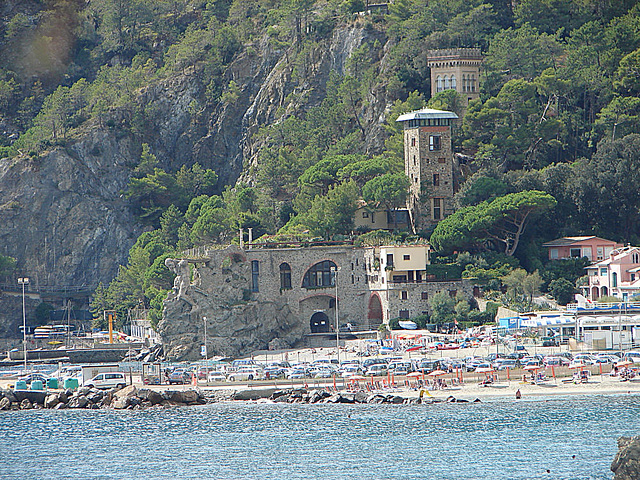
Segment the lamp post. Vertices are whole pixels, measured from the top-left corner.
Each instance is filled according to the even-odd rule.
[[[203,315],[204,331],[204,347],[205,361],[205,365],[208,365],[208,358],[207,337],[207,317]]]
[[[29,277],[18,278],[18,284],[22,286],[22,299],[23,321],[23,345],[24,367],[25,373],[27,368],[27,353],[26,330],[26,318],[25,295],[25,287],[29,282]]]
[[[339,267],[331,267],[331,270],[334,276],[335,292],[335,322],[336,340],[337,354],[338,368],[340,364],[340,355],[339,351],[340,347],[339,340],[339,322],[338,299],[338,273],[340,269]]]

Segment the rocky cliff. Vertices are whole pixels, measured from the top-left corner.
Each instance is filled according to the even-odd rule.
[[[302,339],[303,328],[284,301],[262,302],[252,301],[246,287],[251,284],[250,264],[246,260],[241,250],[236,247],[229,247],[208,259],[190,263],[186,260],[167,259],[166,264],[176,275],[174,287],[164,304],[163,318],[158,326],[158,332],[162,335],[165,358],[176,361],[200,359],[200,345],[204,345],[205,323],[209,356],[243,356],[257,350],[288,348],[295,346]],[[208,268],[197,268],[204,261]]]
[[[38,156],[21,155],[15,159],[0,159],[0,253],[17,258],[19,274],[30,276],[38,286],[85,285],[94,287],[101,281],[107,284],[126,260],[128,251],[143,228],[132,215],[122,194],[134,167],[139,160],[142,142],[149,143],[162,168],[170,171],[197,163],[218,173],[220,191],[225,185],[232,184],[244,173],[243,180],[251,182],[248,166],[258,163],[260,144],[253,137],[260,127],[276,121],[283,112],[299,112],[322,101],[330,72],[343,72],[350,53],[365,41],[373,42],[380,34],[353,26],[337,29],[332,36],[310,52],[303,81],[292,81],[294,67],[289,51],[272,49],[266,39],[246,49],[227,68],[223,84],[233,80],[239,85],[240,94],[236,102],[207,104],[197,67],[190,67],[183,73],[147,86],[139,91],[139,102],[154,114],[148,118],[146,137],[134,136],[131,132],[116,125],[87,124],[67,140],[65,147],[57,147]],[[381,120],[388,102],[383,92],[372,92],[362,116],[367,126],[367,142],[371,152],[380,151],[384,138]],[[385,52],[383,39],[379,53]]]

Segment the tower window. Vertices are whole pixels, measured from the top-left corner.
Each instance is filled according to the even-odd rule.
[[[414,136],[412,139],[411,137],[411,146],[416,146],[416,140]]]
[[[439,175],[438,173],[434,173],[433,176],[433,185],[435,186],[439,186],[440,184],[440,180]]]
[[[429,147],[430,151],[439,151],[441,148],[441,137],[439,136],[430,136],[429,139]]]
[[[452,75],[451,78],[451,89],[456,89],[456,79],[455,75]]]
[[[433,216],[433,220],[438,220],[442,219],[442,209],[443,199],[441,198],[433,198],[432,200],[433,204],[433,208],[432,210]]]

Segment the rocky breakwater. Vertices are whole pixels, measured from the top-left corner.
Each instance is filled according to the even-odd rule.
[[[298,389],[275,390],[264,390],[262,396],[260,390],[250,390],[236,391],[230,398],[234,400],[254,400],[267,399],[276,403],[299,403],[316,404],[320,403],[343,404],[412,404],[457,403],[470,403],[469,400],[460,399],[450,396],[445,399],[430,397],[405,397],[400,395],[362,392],[335,392],[322,389],[316,390]],[[481,402],[478,398],[473,403]]]
[[[99,409],[104,408],[121,409],[141,409],[156,406],[166,407],[173,406],[201,405],[208,402],[200,390],[175,390],[158,391],[146,388],[137,388],[134,384],[120,389],[100,390],[83,387],[75,391],[67,390],[52,392],[36,391],[0,390],[0,410],[55,409]]]

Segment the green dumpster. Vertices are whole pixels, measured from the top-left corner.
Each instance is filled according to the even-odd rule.
[[[43,382],[39,380],[33,380],[31,384],[31,390],[42,391],[43,389]]]
[[[47,380],[47,388],[52,389],[58,389],[58,379],[56,378],[50,378],[48,379]]]
[[[64,388],[74,390],[78,388],[78,379],[76,378],[66,378],[64,382]]]
[[[26,390],[27,388],[27,386],[26,381],[22,380],[20,380],[16,382],[15,386],[15,390]]]

